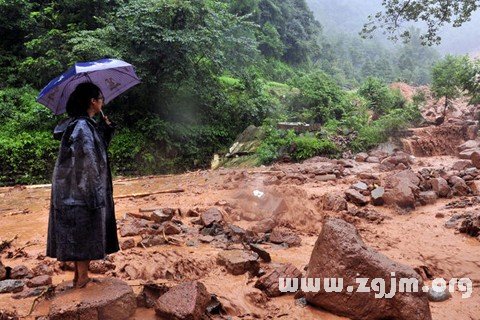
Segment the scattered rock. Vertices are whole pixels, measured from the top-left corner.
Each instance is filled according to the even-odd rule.
[[[22,291],[25,285],[24,281],[22,280],[18,280],[8,279],[10,280],[6,280],[0,281],[0,294],[3,293],[14,293]]]
[[[27,287],[32,288],[38,287],[51,285],[52,284],[52,280],[51,276],[47,275],[41,275],[43,276],[38,276],[28,280],[27,281],[26,283]]]
[[[249,248],[254,252],[259,255],[260,258],[264,261],[268,263],[271,262],[271,257],[269,253],[264,249],[258,245],[256,244],[249,244]]]
[[[13,279],[18,279],[31,278],[33,277],[33,273],[30,269],[23,265],[19,265],[12,268],[10,275],[10,278]]]
[[[167,319],[178,320],[200,320],[205,312],[208,305],[211,299],[211,297],[206,288],[201,282],[194,281],[190,282],[184,283],[172,288],[167,292],[159,297],[155,304],[155,310],[156,314]]]
[[[90,272],[94,273],[95,274],[104,274],[108,272],[109,270],[113,270],[116,268],[115,264],[110,261],[106,259],[102,260],[95,260],[90,262],[89,268]]]
[[[478,151],[478,149],[468,149],[461,151],[458,155],[460,159],[470,160],[473,153]]]
[[[435,217],[438,218],[444,218],[445,216],[445,214],[440,212],[436,213]]]
[[[460,214],[456,214],[452,216],[449,220],[444,223],[445,227],[450,229],[451,228],[457,228],[460,224],[465,218],[469,217],[469,214],[467,213],[464,213]]]
[[[254,275],[258,272],[259,269],[258,254],[250,251],[240,250],[226,250],[219,253],[217,259],[217,264],[225,266],[228,272],[234,275],[240,275],[249,272]]]
[[[336,180],[337,178],[338,177],[334,174],[325,174],[321,175],[317,175],[315,176],[315,180],[319,182],[328,181]]]
[[[368,197],[365,196],[356,190],[352,189],[349,189],[345,191],[345,193],[347,200],[357,205],[362,206],[366,205],[369,201]]]
[[[285,294],[279,290],[279,279],[284,278],[301,279],[302,275],[301,271],[291,264],[287,263],[288,264],[282,264],[276,267],[271,271],[265,275],[259,278],[255,284],[255,287],[263,291],[269,297],[276,297]]]
[[[164,208],[166,209],[158,209],[153,211],[150,217],[151,220],[157,223],[162,223],[171,220],[173,217],[175,212],[173,209],[169,208]]]
[[[121,237],[135,236],[139,235],[142,231],[143,230],[139,227],[130,223],[125,223],[120,227],[119,232]]]
[[[154,246],[163,245],[167,243],[166,239],[161,235],[144,235],[142,239],[137,245],[139,247],[150,247]]]
[[[200,241],[204,243],[211,243],[215,238],[213,236],[207,235],[206,236],[202,236],[199,238],[199,242]]]
[[[129,278],[133,280],[133,279],[137,279],[139,276],[139,271],[134,266],[130,265],[126,265],[123,269],[123,270]]]
[[[453,185],[452,189],[451,190],[453,194],[453,195],[460,196],[465,196],[469,194],[470,192],[470,190],[465,181],[461,178],[457,176],[452,176],[450,179],[450,180]]]
[[[385,193],[385,189],[382,187],[377,187],[371,191],[371,200],[373,205],[383,205],[384,203],[384,199],[383,197]]]
[[[353,187],[350,187],[356,190],[361,192],[364,191],[368,191],[368,185],[366,183],[362,182],[358,182],[351,186]]]
[[[421,205],[428,205],[433,204],[436,202],[437,198],[437,194],[433,191],[429,190],[431,191],[424,191],[419,193],[419,197],[418,199]]]
[[[276,229],[275,227],[270,235],[269,241],[273,243],[280,244],[286,243],[289,247],[300,246],[302,241],[300,237],[291,230],[286,228],[284,228],[276,227]]]
[[[437,291],[432,287],[431,287],[428,292],[427,295],[429,301],[436,302],[442,302],[447,300],[452,297],[450,291],[449,293],[448,287],[445,287],[443,291]]]
[[[451,192],[451,190],[446,180],[440,177],[432,179],[430,181],[432,188],[436,193],[439,197],[449,197]]]
[[[273,229],[277,224],[272,218],[267,218],[260,221],[254,226],[252,227],[252,231],[256,233],[267,233],[272,231]]]
[[[480,234],[480,213],[472,213],[464,219],[461,223],[460,227],[458,229],[460,233],[465,233],[473,237],[478,237]]]
[[[480,151],[475,151],[471,153],[470,159],[475,167],[478,169],[480,169]]]
[[[122,241],[120,246],[122,250],[127,250],[135,247],[135,240],[132,238],[130,238],[123,241]]]
[[[469,140],[459,146],[457,147],[458,151],[461,152],[470,149],[474,149],[478,147],[479,145],[479,143],[475,140]]]
[[[369,247],[364,243],[354,226],[342,220],[329,218],[325,221],[312,253],[307,272],[307,278],[343,278],[343,286],[357,288],[356,278],[360,277],[369,279],[380,278],[385,280],[385,292],[390,292],[391,272],[395,272],[395,278],[416,278],[421,289],[423,282],[421,278],[412,268],[393,261]],[[383,298],[379,299],[375,298],[375,292],[351,294],[346,291],[328,293],[322,290],[318,292],[305,292],[306,300],[311,304],[327,310],[335,314],[357,320],[399,319],[420,320],[431,320],[431,315],[426,294],[422,292],[414,293],[397,293],[390,299]]]
[[[387,178],[385,184],[385,190],[384,198],[385,204],[390,205],[395,205],[403,209],[414,209],[416,196],[418,195],[419,191],[418,185],[420,184],[420,180],[414,172],[410,170],[404,170],[393,175]]]
[[[471,161],[467,160],[462,160],[455,162],[452,166],[452,170],[458,171],[462,171],[467,169],[473,167],[473,165]]]
[[[146,283],[148,284],[143,285],[142,291],[140,293],[137,297],[137,307],[152,308],[156,305],[155,304],[159,297],[166,293],[170,289],[166,285],[150,283]]]
[[[130,286],[123,281],[113,278],[103,278],[80,290],[81,294],[76,290],[67,290],[59,294],[53,299],[50,307],[49,316],[49,320],[81,319],[98,320],[125,320],[130,318],[135,313],[136,305],[136,301],[135,296]]]
[[[344,197],[340,196],[339,194],[333,193],[326,193],[321,197],[320,202],[320,207],[322,210],[333,211],[339,212],[347,209],[347,202]]]
[[[221,211],[217,208],[214,207],[209,209],[201,214],[201,218],[203,225],[208,227],[209,226],[213,224],[214,222],[218,223],[222,222],[223,218]]]
[[[176,223],[169,221],[163,225],[163,230],[166,236],[167,235],[171,235],[180,234],[182,231],[181,227],[176,224]]]
[[[368,163],[380,163],[380,159],[378,157],[370,156],[365,160]]]
[[[54,273],[54,268],[52,265],[48,265],[44,262],[42,262],[34,267],[32,270],[34,276],[47,275],[48,275],[52,276]]]
[[[355,157],[355,161],[360,162],[365,162],[369,156],[367,153],[358,153]]]

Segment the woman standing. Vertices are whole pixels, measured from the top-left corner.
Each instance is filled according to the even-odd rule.
[[[61,135],[61,144],[52,179],[51,205],[49,219],[47,249],[47,256],[56,258],[60,261],[75,261],[75,275],[73,281],[75,287],[79,288],[83,287],[91,280],[88,276],[88,269],[90,260],[104,259],[106,255],[119,250],[114,209],[112,178],[107,153],[107,149],[114,132],[114,124],[105,117],[98,123],[92,118],[103,108],[104,100],[101,90],[95,85],[91,83],[80,83],[70,96],[67,103],[68,121],[56,127],[55,132],[58,139]]]

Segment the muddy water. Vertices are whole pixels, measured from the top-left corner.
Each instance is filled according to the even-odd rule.
[[[227,220],[243,227],[248,227],[256,224],[255,219],[275,214],[277,207],[284,208],[276,217],[303,237],[302,246],[288,249],[274,245],[263,246],[270,252],[274,263],[290,262],[301,270],[307,265],[323,219],[328,215],[335,214],[320,211],[317,204],[319,196],[327,192],[336,192],[340,194],[353,183],[358,181],[354,174],[337,181],[297,183],[293,181],[276,185],[263,185],[272,176],[263,169],[247,171],[237,170],[201,171],[181,175],[130,180],[115,180],[114,187],[114,196],[179,188],[183,188],[186,192],[175,194],[157,194],[139,198],[134,197],[115,199],[117,218],[121,219],[128,212],[137,212],[142,208],[162,207],[185,208],[207,208],[222,200],[232,205],[232,209],[224,216]],[[448,302],[430,304],[434,320],[461,319],[480,320],[478,309],[480,302],[480,242],[444,228],[443,224],[450,216],[463,210],[478,210],[478,207],[452,210],[442,209],[447,201],[439,201],[434,205],[422,207],[407,215],[402,215],[383,207],[375,207],[377,211],[390,218],[378,225],[359,220],[357,227],[366,243],[393,259],[413,267],[426,266],[437,277],[470,277],[476,285],[472,299],[464,299],[456,292]],[[296,305],[292,295],[269,299],[253,287],[255,279],[249,279],[246,275],[236,276],[229,275],[215,263],[216,255],[222,250],[207,244],[192,247],[165,245],[147,249],[137,248],[115,255],[114,260],[117,266],[127,262],[136,266],[143,265],[146,273],[167,269],[174,273],[174,279],[164,280],[172,284],[191,279],[197,279],[203,282],[211,293],[216,293],[230,317],[248,319],[255,318],[318,319],[335,320],[341,318],[310,306],[304,307]],[[0,238],[4,239],[18,235],[14,248],[30,244],[25,250],[29,256],[15,259],[6,259],[3,252],[2,261],[9,266],[24,264],[31,266],[38,264],[37,255],[43,253],[45,248],[50,188],[0,188]],[[16,301],[6,293],[0,296],[0,308],[14,308],[22,315],[26,315],[34,298]],[[421,158],[421,166],[448,166],[457,160],[451,156]],[[252,203],[239,194],[250,195],[255,190],[260,190],[270,197],[266,202],[257,201],[255,206],[249,207]],[[376,172],[376,165],[364,163],[348,170],[353,173],[358,172]],[[153,310],[138,309],[133,319],[155,319]],[[57,284],[72,278],[72,272],[63,272],[55,275],[53,282]],[[303,165],[282,165],[274,170],[304,170]],[[48,310],[48,302],[43,302],[35,309],[35,315],[45,314]],[[137,291],[140,280],[124,279]],[[23,209],[29,210],[26,214],[10,214]],[[434,216],[439,212],[445,213],[445,218],[439,219]],[[183,222],[189,226],[188,219]]]

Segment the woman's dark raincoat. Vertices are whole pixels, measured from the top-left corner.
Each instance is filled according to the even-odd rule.
[[[78,261],[102,259],[108,254],[119,251],[114,209],[112,180],[107,153],[107,148],[113,135],[114,127],[108,125],[103,121],[99,124],[94,120],[86,116],[73,118],[55,128],[54,135],[57,139],[61,138],[61,144],[52,179],[51,203],[48,230],[47,256],[55,258],[61,261]]]

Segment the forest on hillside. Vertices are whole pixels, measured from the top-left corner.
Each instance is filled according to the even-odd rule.
[[[396,91],[389,88],[388,83],[401,80],[415,85],[430,83],[432,66],[442,58],[436,50],[422,45],[415,35],[412,40],[393,49],[375,40],[364,41],[354,34],[325,32],[321,20],[316,19],[305,0],[216,0],[194,1],[156,0],[102,0],[93,2],[84,0],[51,0],[47,1],[13,0],[0,3],[0,184],[46,182],[50,180],[59,144],[52,137],[52,129],[61,118],[34,100],[42,87],[77,61],[88,61],[108,57],[123,59],[134,65],[143,83],[106,106],[106,114],[120,125],[109,150],[114,174],[133,175],[172,172],[208,167],[213,153],[225,153],[237,135],[250,125],[263,126],[266,137],[258,152],[259,163],[271,163],[287,150],[293,160],[301,160],[319,154],[337,157],[350,150],[365,150],[387,139],[389,135],[419,121],[422,96],[409,103]],[[322,130],[313,134],[302,135],[277,130],[275,124],[280,121],[297,121],[322,124]],[[336,136],[349,137],[346,145],[335,144]]]

